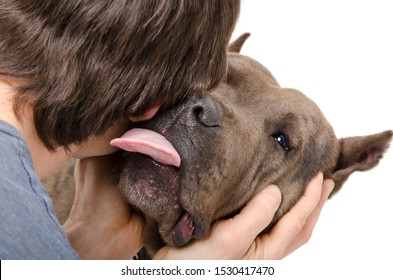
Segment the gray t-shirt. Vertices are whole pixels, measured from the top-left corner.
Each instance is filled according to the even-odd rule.
[[[48,195],[34,171],[33,167],[32,158],[27,146],[21,135],[16,129],[6,122],[0,120],[0,259],[78,259],[79,257],[71,246],[60,224],[56,218],[53,209],[51,201]]]

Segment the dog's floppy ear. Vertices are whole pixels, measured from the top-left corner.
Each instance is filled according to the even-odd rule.
[[[332,194],[336,193],[340,189],[342,185],[354,171],[366,171],[376,166],[389,146],[389,144],[392,139],[393,131],[386,131],[381,133],[367,136],[357,137],[340,138],[340,152],[336,166],[332,174],[332,178],[336,184]]]
[[[230,52],[240,53],[242,47],[245,42],[251,34],[249,33],[244,33],[233,42],[229,45],[228,50]]]

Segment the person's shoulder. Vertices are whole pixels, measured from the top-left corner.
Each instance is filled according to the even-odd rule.
[[[9,123],[5,121],[0,119],[0,133],[19,138],[21,138],[21,136],[17,129]]]
[[[7,146],[7,145],[11,146],[15,146],[17,144],[24,144],[24,141],[22,136],[18,130],[10,124],[0,119],[0,144],[2,148],[2,153],[6,153],[8,151]]]
[[[31,155],[26,143],[17,129],[8,123],[0,120],[0,149],[1,153],[0,160],[0,184],[3,186],[12,184],[13,182],[20,183],[28,183],[31,175],[30,173],[34,171]]]

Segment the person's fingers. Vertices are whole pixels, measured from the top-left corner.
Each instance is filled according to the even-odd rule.
[[[142,248],[144,245],[143,235],[144,231],[145,222],[143,218],[138,214],[135,211],[131,210],[132,212],[129,225],[129,231],[130,231],[126,237],[124,238],[129,238],[128,243],[131,247],[130,249],[131,257],[135,256]]]
[[[75,169],[75,177],[76,185],[74,202],[69,217],[64,226],[71,243],[80,256],[84,258],[95,258],[128,259],[132,258],[143,246],[143,235],[144,221],[120,195],[112,179],[112,169],[118,155],[109,155],[78,160]]]
[[[281,193],[277,186],[270,185],[256,195],[241,211],[238,215],[230,219],[218,221],[213,226],[208,236],[201,240],[197,240],[181,248],[175,248],[167,246],[159,250],[154,259],[238,259],[242,258],[249,248],[254,242],[255,237],[264,229],[266,228],[271,221],[281,201]]]
[[[269,185],[253,197],[240,212],[240,213],[233,218],[224,221],[220,226],[225,228],[225,233],[227,231],[228,239],[233,238],[232,242],[238,242],[240,247],[244,247],[249,246],[258,235],[261,232],[268,226],[273,218],[275,213],[279,206],[281,201],[281,193],[278,187],[274,185]],[[223,244],[229,244],[225,237],[221,239],[222,243],[220,246],[226,246]]]
[[[269,259],[281,259],[284,255],[289,245],[301,230],[309,217],[317,205],[321,197],[322,189],[321,185],[322,185],[323,176],[321,172],[313,178],[307,187],[304,194],[291,210],[282,217],[272,229],[271,231],[258,238],[256,241],[258,246],[263,250],[262,254]]]
[[[334,187],[334,183],[331,179],[327,179],[323,182],[321,199],[316,207],[309,217],[302,229],[293,240],[287,249],[285,255],[288,255],[304,244],[307,243],[310,238],[320,215],[323,206],[327,200]]]

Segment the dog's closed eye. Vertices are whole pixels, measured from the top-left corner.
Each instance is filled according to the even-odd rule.
[[[289,143],[286,136],[282,133],[280,132],[272,135],[273,139],[277,142],[284,151],[288,152],[290,150]]]

